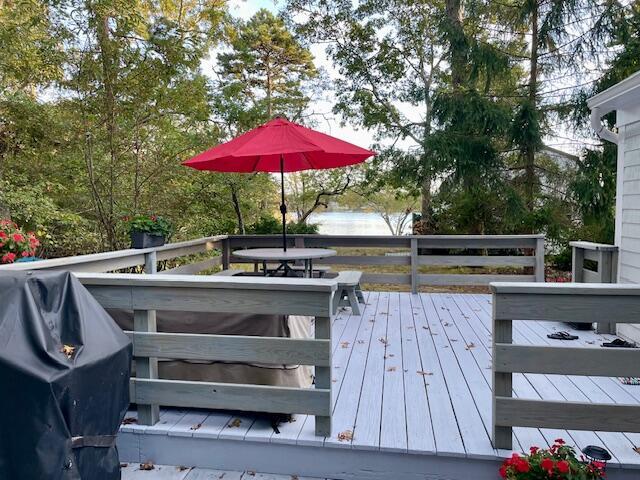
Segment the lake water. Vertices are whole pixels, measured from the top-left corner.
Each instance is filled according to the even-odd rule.
[[[319,234],[346,235],[391,235],[391,232],[382,218],[379,214],[371,212],[361,212],[345,211],[343,212],[316,212],[309,216],[308,223],[319,224]],[[410,222],[408,223],[405,233],[410,233]]]

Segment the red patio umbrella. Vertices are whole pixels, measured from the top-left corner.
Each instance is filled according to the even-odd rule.
[[[277,117],[267,123],[247,132],[232,140],[212,148],[184,162],[184,165],[200,170],[246,173],[259,172],[281,172],[281,210],[283,225],[283,248],[286,252],[286,212],[284,185],[284,173],[305,170],[325,169],[341,167],[359,163],[376,154],[374,152],[291,122],[283,118]]]

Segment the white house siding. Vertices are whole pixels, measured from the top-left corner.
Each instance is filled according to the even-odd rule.
[[[618,146],[623,150],[623,173],[622,204],[620,212],[622,218],[620,226],[621,232],[619,239],[619,283],[640,283],[640,121],[625,125],[621,136],[623,140]],[[618,334],[640,343],[640,323],[638,324],[618,325]]]

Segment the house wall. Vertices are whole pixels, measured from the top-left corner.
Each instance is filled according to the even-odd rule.
[[[618,178],[622,180],[622,187],[618,192],[616,243],[619,247],[619,273],[618,282],[623,283],[640,283],[640,119],[640,115],[632,117],[627,120],[636,120],[620,127],[619,158],[619,168],[622,167],[622,172]],[[626,325],[618,325],[618,334],[640,343],[640,324],[628,324]]]

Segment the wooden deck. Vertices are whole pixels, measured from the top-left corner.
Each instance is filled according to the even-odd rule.
[[[314,436],[314,417],[296,416],[293,422],[282,425],[280,434],[274,433],[267,419],[249,415],[193,410],[162,409],[160,423],[154,426],[124,425],[118,440],[122,461],[182,465],[241,471],[260,471],[281,474],[343,479],[388,478],[427,479],[495,479],[500,459],[511,453],[494,449],[490,441],[491,419],[491,297],[487,295],[365,292],[367,302],[360,316],[351,315],[350,310],[342,311],[333,321],[333,436],[325,438]],[[626,386],[616,378],[514,374],[513,395],[520,398],[635,404],[640,403],[640,386]],[[515,428],[514,449],[527,450],[531,445],[544,446],[560,436],[578,449],[591,444],[605,446],[614,457],[608,468],[608,479],[640,478],[640,454],[633,449],[640,445],[640,434],[631,434],[523,428]],[[514,344],[593,346],[613,337],[584,331],[575,331],[580,340],[562,343],[545,337],[552,330],[571,330],[568,325],[528,321],[514,324]]]

